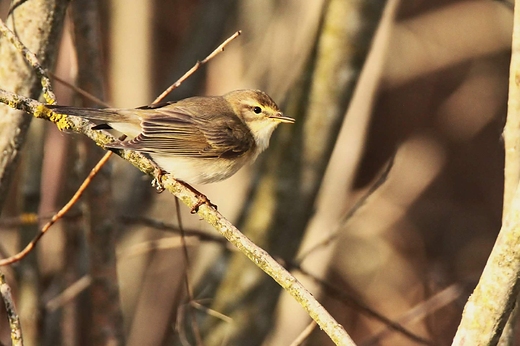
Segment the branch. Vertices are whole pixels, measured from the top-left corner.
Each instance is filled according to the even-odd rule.
[[[56,102],[56,97],[52,90],[52,86],[50,80],[47,76],[44,69],[40,64],[35,54],[25,47],[16,35],[6,26],[2,20],[0,20],[0,33],[7,38],[10,43],[20,52],[21,52],[26,62],[27,61],[34,70],[39,78],[41,82],[43,95],[47,103],[52,104]]]
[[[23,340],[21,326],[19,318],[15,308],[15,305],[11,294],[11,290],[6,281],[3,273],[0,273],[0,292],[5,305],[6,310],[10,328],[11,340],[13,346],[23,346]]]
[[[50,228],[50,227],[64,216],[80,198],[84,192],[91,182],[94,177],[99,171],[103,165],[107,162],[111,155],[111,153],[107,153],[98,163],[91,171],[88,177],[84,180],[82,184],[73,196],[65,206],[61,208],[59,212],[52,216],[51,220],[45,224],[41,230],[33,239],[23,250],[16,254],[7,258],[0,260],[0,266],[8,265],[19,261],[30,253],[35,247],[37,243],[42,237]]]
[[[188,78],[195,72],[203,65],[220,53],[224,51],[225,47],[240,35],[241,31],[239,30],[227,39],[207,56],[206,58],[201,61],[197,61],[193,67],[189,70],[155,99],[152,104],[155,104],[160,102],[171,92],[178,87]]]
[[[519,291],[520,255],[520,216],[520,190],[518,187],[510,206],[510,212],[505,219],[493,249],[477,286],[465,306],[461,322],[459,326],[452,345],[494,345],[498,342],[502,330],[505,325]]]
[[[42,66],[52,66],[61,34],[64,16],[69,0],[33,0],[28,4],[21,6],[13,5],[7,20],[12,27],[16,24],[17,30],[16,37],[5,26],[1,28],[0,43],[0,59],[3,63],[3,67],[0,71],[0,85],[7,90],[15,90],[19,94],[38,99],[42,92],[42,86],[48,90],[49,82],[42,79]],[[4,107],[0,107],[0,207],[4,203],[7,193],[19,156],[20,150],[25,140],[31,117]],[[46,92],[49,104],[52,100],[52,93]],[[35,56],[38,57],[39,64],[36,63]],[[21,50],[21,45],[27,48]],[[18,1],[17,4],[26,3]]]
[[[299,302],[300,304],[337,345],[355,345],[344,329],[304,287],[301,283],[297,280],[265,251],[253,243],[215,209],[203,204],[198,210],[198,215],[212,226],[230,242],[266,273]],[[101,146],[116,139],[105,132],[90,129],[88,121],[80,118],[54,113],[39,102],[28,98],[5,91],[0,90],[0,101],[14,108],[25,111],[35,117],[53,122],[60,130],[84,134]],[[162,183],[165,188],[191,209],[198,203],[198,196],[192,191],[174,179],[171,174],[167,174],[162,177]],[[153,162],[143,155],[135,152],[121,150],[114,152],[148,175],[153,175],[154,171]]]
[[[520,266],[520,203],[519,181],[520,177],[520,89],[518,77],[520,73],[520,1],[515,1],[513,37],[510,75],[507,119],[504,131],[505,156],[503,221],[501,229],[478,284],[465,306],[460,325],[453,341],[453,345],[493,345],[497,344],[513,308],[519,292]]]

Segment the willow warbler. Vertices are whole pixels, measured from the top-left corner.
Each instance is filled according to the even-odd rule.
[[[273,131],[281,122],[294,123],[294,119],[284,116],[277,105],[266,93],[256,90],[236,90],[221,96],[190,97],[179,101],[141,107],[134,109],[107,108],[103,109],[74,107],[55,105],[45,106],[57,113],[82,117],[103,122],[94,129],[112,128],[126,135],[128,139],[124,141],[115,141],[105,146],[110,149],[128,149],[147,154],[155,161],[159,168],[170,173],[177,179],[190,184],[204,184],[220,181],[231,176],[247,163],[253,162],[261,152],[267,148]]]

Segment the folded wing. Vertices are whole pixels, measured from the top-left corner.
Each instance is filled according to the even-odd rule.
[[[231,158],[240,156],[252,148],[256,144],[248,127],[233,113],[221,114],[208,114],[192,116],[186,108],[171,107],[138,110],[139,116],[142,120],[141,125],[142,132],[132,140],[110,144],[108,147],[134,150],[152,154],[171,155],[186,157],[213,158]]]

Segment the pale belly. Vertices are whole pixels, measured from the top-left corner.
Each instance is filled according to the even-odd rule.
[[[246,155],[232,160],[221,158],[187,158],[172,156],[155,155],[151,155],[153,160],[157,163],[160,168],[170,173],[176,178],[190,184],[204,184],[216,182],[226,179],[238,171],[243,166],[247,163],[251,162],[254,158]]]

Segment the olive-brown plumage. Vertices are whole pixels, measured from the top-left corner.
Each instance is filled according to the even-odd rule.
[[[134,150],[148,154],[160,168],[172,174],[177,178],[188,183],[203,184],[223,180],[237,172],[244,164],[253,162],[260,153],[268,147],[270,136],[280,122],[293,123],[294,119],[283,116],[277,105],[266,93],[256,90],[236,90],[222,96],[193,97],[174,102],[131,109],[121,109],[111,108],[101,109],[48,105],[47,107],[58,113],[84,117],[88,119],[100,121],[128,136],[128,140],[109,143],[106,148]]]

